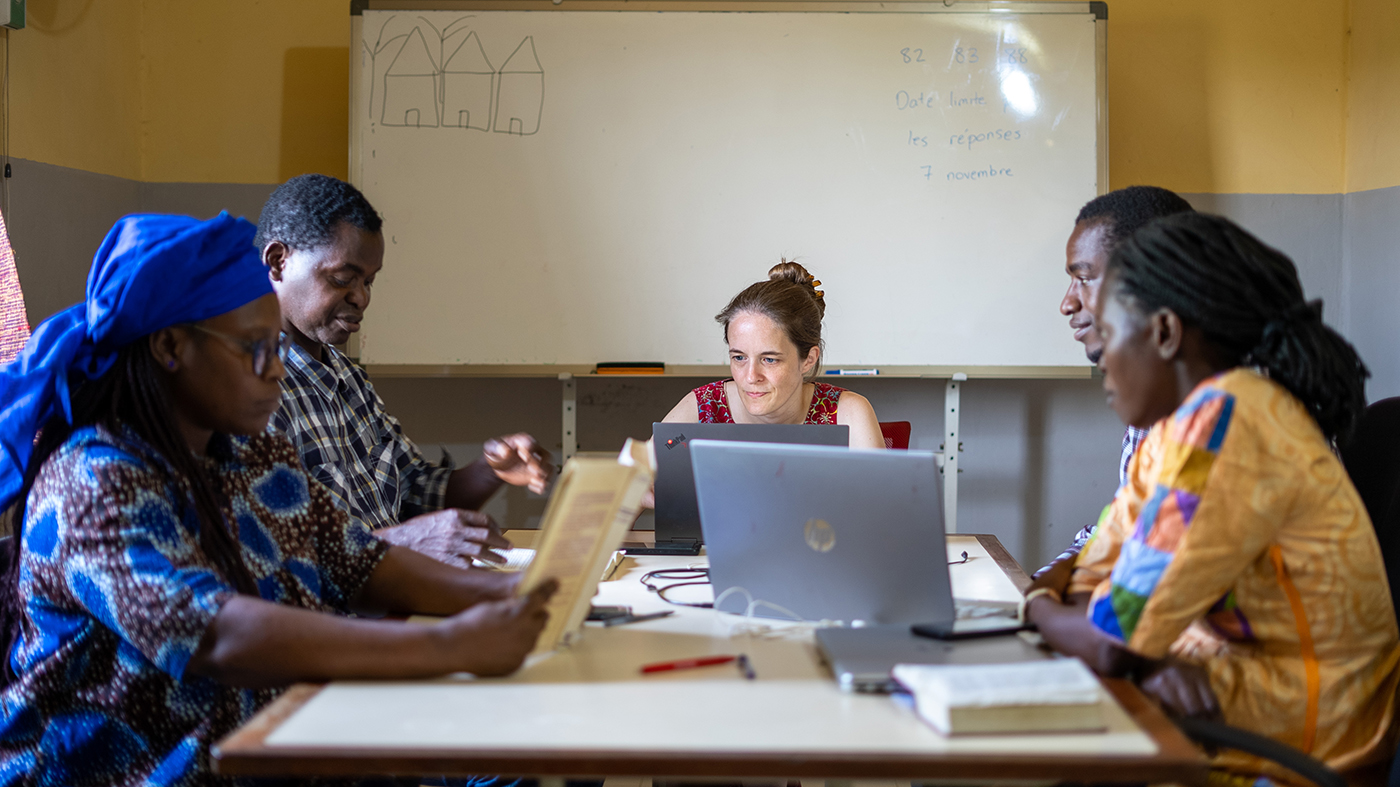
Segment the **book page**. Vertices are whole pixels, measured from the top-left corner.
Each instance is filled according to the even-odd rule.
[[[637,514],[639,502],[650,480],[650,464],[637,461],[639,445],[630,439],[619,458],[575,457],[568,462],[545,511],[540,542],[519,589],[525,594],[550,577],[558,581],[560,587],[548,605],[550,620],[536,645],[536,652],[551,650],[568,641],[570,635],[581,627],[602,572]]]
[[[1011,705],[1091,704],[1100,699],[1100,683],[1092,672],[1078,659],[1055,659],[1051,660],[1006,664],[972,665],[896,665],[893,677],[911,691],[921,705],[927,702],[952,707],[983,707]]]
[[[574,485],[580,485],[579,466],[575,465],[569,477],[562,479],[546,514],[548,530],[520,585],[522,593],[530,591],[548,578],[558,580],[559,587],[547,607],[550,619],[537,644],[537,650],[550,650],[558,645],[573,608],[578,599],[600,535],[610,519],[609,515],[616,493],[605,483],[603,489],[576,489]],[[599,481],[610,481],[608,468],[595,468],[585,473],[596,488]]]

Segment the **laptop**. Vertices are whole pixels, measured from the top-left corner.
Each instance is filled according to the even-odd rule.
[[[718,611],[812,621],[839,621],[849,626],[901,624],[921,635],[947,638],[1016,632],[1022,625],[1012,617],[957,618],[947,564],[940,478],[933,453],[924,451],[855,451],[821,447],[696,441],[690,447],[710,577]]]
[[[846,447],[849,443],[849,427],[842,425],[776,425],[752,424],[653,423],[653,435],[657,464],[655,483],[655,530],[656,546],[652,548],[627,548],[629,555],[697,555],[703,542],[688,443],[693,439],[835,446]]]
[[[984,664],[1020,662],[1050,658],[1049,654],[1020,637],[989,637],[952,641],[935,639],[914,634],[908,626],[894,625],[856,628],[823,628],[816,631],[815,636],[818,652],[843,690],[864,693],[889,693],[897,689],[890,673],[896,664]]]

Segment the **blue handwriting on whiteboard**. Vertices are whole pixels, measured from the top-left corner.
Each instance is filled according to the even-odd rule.
[[[917,95],[913,95],[907,91],[901,90],[896,94],[896,105],[898,110],[912,109],[923,107],[932,107],[932,102],[937,95],[921,92]]]
[[[960,97],[956,96],[956,92],[950,90],[949,101],[950,106],[955,107],[974,105],[981,106],[987,103],[984,97],[975,91],[971,97]]]
[[[1014,129],[997,129],[990,131],[973,133],[967,128],[960,134],[953,134],[949,136],[949,146],[965,147],[969,150],[973,149],[974,145],[986,142],[1001,141],[1008,142],[1019,141],[1022,137],[1021,131]]]
[[[1014,177],[1012,169],[1004,167],[991,166],[982,169],[951,171],[947,172],[945,177],[946,181],[952,182]],[[931,180],[933,172],[933,165],[924,165],[920,167],[926,180]]]

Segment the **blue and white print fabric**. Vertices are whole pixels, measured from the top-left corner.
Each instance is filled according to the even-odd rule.
[[[17,678],[0,696],[0,784],[170,785],[231,783],[209,773],[209,747],[272,699],[275,691],[236,689],[185,671],[216,614],[236,592],[200,547],[198,517],[185,489],[171,481],[170,467],[134,433],[81,428],[44,464],[29,496],[24,524],[19,588],[24,606],[19,637],[9,657]],[[267,434],[246,438],[214,437],[205,464],[219,491],[226,521],[234,523],[245,560],[264,600],[317,611],[344,612],[389,548],[361,524],[347,518],[301,468],[291,444]]]

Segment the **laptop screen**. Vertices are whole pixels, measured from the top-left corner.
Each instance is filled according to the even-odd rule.
[[[849,426],[839,425],[653,423],[653,434],[657,464],[655,484],[655,535],[657,543],[687,541],[700,544],[703,540],[688,441],[695,439],[836,446],[847,446],[849,442]]]

